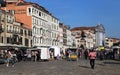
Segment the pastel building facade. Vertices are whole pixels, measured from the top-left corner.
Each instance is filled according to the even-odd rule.
[[[72,47],[72,33],[69,26],[64,24],[65,23],[61,23],[59,24],[60,28],[60,43],[64,46],[62,47],[65,51],[66,48]]]
[[[106,37],[105,40],[106,38],[105,42],[105,46],[109,48],[112,48],[113,45],[120,42],[120,39],[118,38]]]
[[[16,21],[18,21],[22,23],[24,23],[24,25],[25,25],[30,29],[32,30],[32,47],[39,46],[46,47],[56,45],[56,47],[59,43],[58,38],[57,40],[58,36],[59,22],[59,21],[56,17],[43,7],[39,5],[36,3],[27,2],[23,0],[18,0],[14,1],[10,0],[7,0],[7,4],[5,8],[2,9],[9,11],[13,13],[16,19]]]
[[[102,24],[99,25],[90,27],[76,27],[71,29],[71,30],[74,35],[75,39],[75,46],[78,48],[88,48],[89,49],[95,47],[104,46],[105,38],[105,30]]]
[[[31,47],[31,43],[32,39],[31,40],[32,33],[31,29],[27,28],[23,23],[16,21],[14,15],[7,11],[0,9],[0,43],[5,45],[9,45],[10,47],[10,45],[15,46],[19,45],[22,46],[26,47],[24,46]]]

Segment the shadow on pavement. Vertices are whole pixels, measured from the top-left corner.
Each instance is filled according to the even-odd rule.
[[[100,64],[96,63],[96,65],[103,66],[105,66],[105,64]]]
[[[89,68],[91,67],[80,65],[79,66],[80,67],[85,68]]]
[[[120,62],[102,62],[105,64],[120,64]]]

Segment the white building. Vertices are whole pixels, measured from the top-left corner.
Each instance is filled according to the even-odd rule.
[[[62,25],[59,25],[59,47],[62,48],[63,48],[63,30]]]
[[[67,29],[67,43],[68,47],[72,47],[72,37],[70,29]]]
[[[32,19],[33,23],[32,21],[33,34],[32,32],[33,36],[33,46],[47,46],[58,45],[58,39],[57,41],[58,36],[59,22],[60,21],[48,12],[44,12],[48,10],[43,9],[41,10],[37,8],[33,7],[30,7],[32,8],[28,8],[34,11],[30,13],[30,16],[32,16]],[[36,11],[40,12],[40,13],[35,13],[35,11]],[[37,7],[42,8],[40,6]],[[41,14],[40,16],[40,14],[41,12]]]
[[[80,48],[78,47],[90,48],[102,46],[104,46],[105,38],[105,30],[103,26],[103,24],[102,26],[101,24],[96,26],[90,27],[76,27],[72,29],[71,30],[75,37],[75,43],[76,47],[77,47]]]
[[[5,8],[7,8],[7,10],[14,12],[14,16],[16,17],[16,20],[22,23],[23,23],[32,30],[32,45],[33,47],[37,46],[48,47],[54,45],[58,45],[58,34],[59,24],[59,20],[52,14],[46,9],[43,7],[37,4],[38,3],[27,2],[23,0],[14,0],[16,1],[11,0],[7,0],[7,4]]]
[[[70,27],[62,23],[59,24],[60,28],[60,43],[64,46],[62,47],[65,51],[65,49],[71,47],[72,45],[72,37],[70,29]]]

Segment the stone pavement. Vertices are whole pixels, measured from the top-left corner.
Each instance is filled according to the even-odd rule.
[[[73,61],[59,60],[53,61],[37,62],[20,62],[15,64],[15,67],[6,67],[6,65],[0,65],[0,75],[120,75],[120,61],[106,60],[102,61],[96,60],[95,70],[94,68],[94,70],[90,68],[89,61],[90,60],[85,60],[81,59],[77,61]]]

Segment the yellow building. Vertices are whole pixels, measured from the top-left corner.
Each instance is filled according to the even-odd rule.
[[[105,43],[106,47],[110,47],[109,48],[113,46],[113,44],[120,42],[120,39],[116,38],[114,38],[106,37],[106,39]]]
[[[27,26],[26,28],[24,24],[20,22],[16,22],[15,19],[15,17],[10,13],[3,10],[0,10],[0,30],[1,28],[0,33],[0,43],[3,44],[8,45],[6,44],[16,45],[20,45],[24,46],[31,47],[32,37],[32,33],[31,28],[30,30]]]

